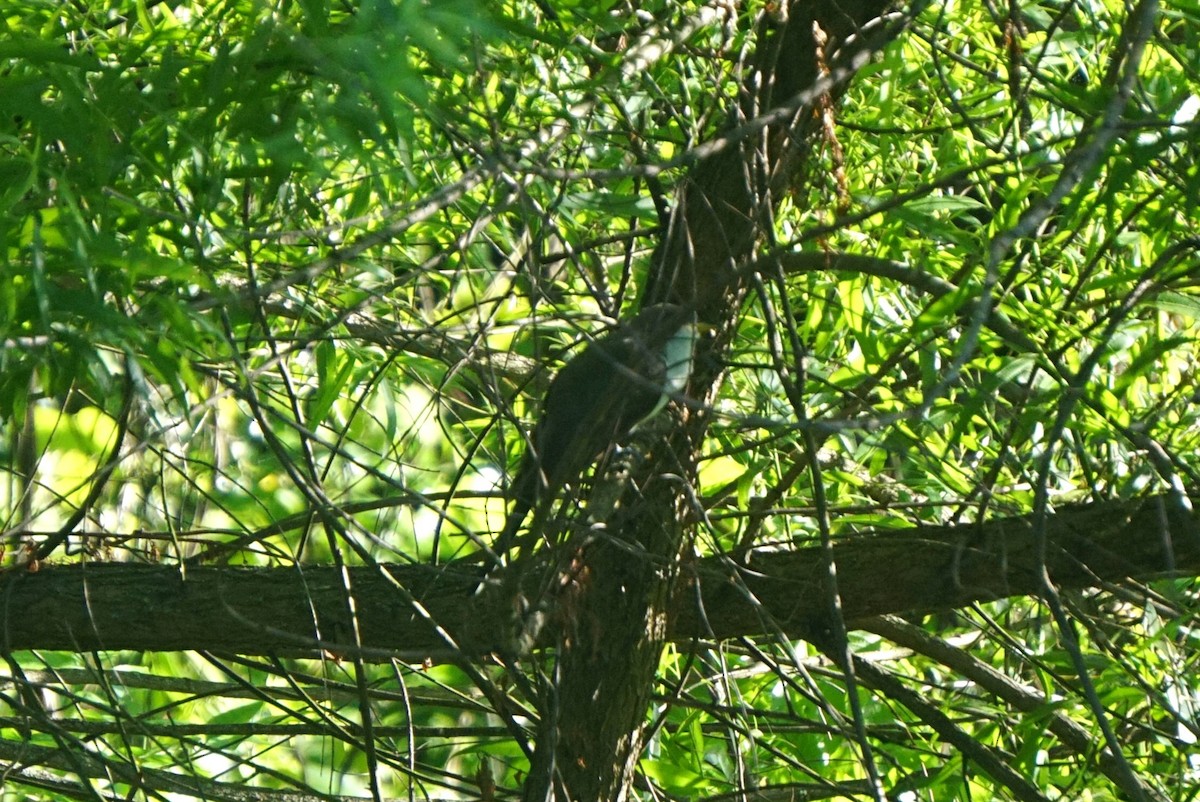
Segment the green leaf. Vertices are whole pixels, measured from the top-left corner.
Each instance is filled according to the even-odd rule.
[[[958,311],[976,295],[976,289],[970,286],[962,286],[936,299],[923,310],[913,323],[913,331],[920,331],[938,326],[945,325],[952,321]]]

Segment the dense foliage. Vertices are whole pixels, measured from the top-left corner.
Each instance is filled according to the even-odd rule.
[[[106,561],[292,567],[320,564],[440,563],[477,552],[504,521],[503,486],[550,373],[578,341],[634,309],[656,269],[677,193],[712,150],[756,143],[743,99],[764,77],[749,67],[779,4],[408,1],[14,3],[0,10],[0,408],[5,569]],[[730,342],[721,362],[692,487],[698,555],[798,547],[920,524],[959,524],[1085,502],[1194,489],[1200,448],[1197,398],[1200,10],[1194,3],[1043,2],[907,7],[913,22],[858,70],[839,100],[816,104],[806,160],[760,200],[761,247],[738,268],[746,287],[721,323]],[[642,799],[756,798],[1031,799],[1194,799],[1200,792],[1200,685],[1194,577],[1034,598],[1012,598],[850,632],[857,678],[804,642],[779,637],[678,645],[662,655],[635,792]],[[293,791],[289,798],[500,798],[521,787],[528,767],[528,725],[555,676],[550,650],[512,668],[318,658],[288,661],[206,653],[8,652],[0,714],[4,798],[241,798],[247,787]]]

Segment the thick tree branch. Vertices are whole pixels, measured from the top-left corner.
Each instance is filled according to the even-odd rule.
[[[342,585],[333,567],[273,568],[187,568],[123,564],[87,564],[8,574],[0,579],[0,649],[207,651],[253,654],[310,654],[317,648],[351,652]],[[1029,518],[1019,517],[953,527],[923,527],[861,534],[834,547],[845,614],[850,627],[888,613],[941,610],[1039,591],[1039,575]],[[350,569],[366,658],[449,659],[511,649],[503,633],[513,631],[505,611],[487,607],[475,593],[478,567],[381,566]],[[1200,538],[1196,519],[1163,495],[1140,501],[1116,501],[1062,509],[1048,520],[1047,569],[1059,588],[1099,587],[1123,580],[1200,575]],[[670,621],[670,637],[678,641],[782,633],[795,637],[822,633],[827,606],[821,585],[822,567],[819,548],[789,552],[757,552],[741,565],[717,557],[701,560],[691,569],[692,588],[682,594]],[[556,624],[552,614],[542,639],[553,643]],[[434,621],[456,642],[453,647],[436,632]]]

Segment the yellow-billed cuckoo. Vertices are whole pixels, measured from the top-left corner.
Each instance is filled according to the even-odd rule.
[[[508,494],[514,504],[493,550],[502,555],[513,547],[516,534],[531,509],[535,510],[583,472],[605,449],[623,439],[636,425],[661,410],[671,396],[683,391],[690,375],[695,335],[695,313],[676,304],[654,304],[595,340],[556,374],[546,394],[541,413]]]

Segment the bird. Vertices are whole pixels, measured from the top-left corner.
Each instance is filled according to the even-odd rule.
[[[683,391],[690,375],[696,331],[696,313],[681,305],[657,302],[590,343],[558,372],[547,390],[538,419],[507,495],[513,505],[492,551],[504,556],[515,544],[517,534],[531,509],[535,510],[581,474],[605,450],[625,437],[640,423],[658,413],[671,397]]]

